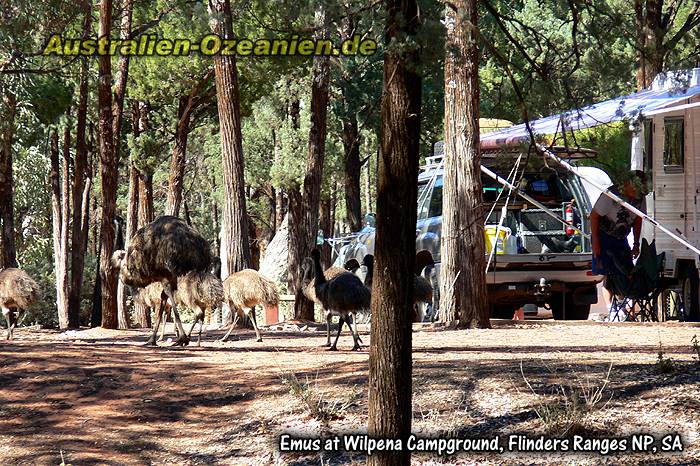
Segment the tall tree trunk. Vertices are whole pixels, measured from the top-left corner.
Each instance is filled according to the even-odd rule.
[[[351,232],[359,231],[362,227],[362,213],[360,181],[361,175],[360,146],[358,123],[355,107],[352,103],[353,98],[352,83],[356,78],[346,66],[342,73],[341,83],[344,105],[344,114],[342,118],[342,140],[344,151],[344,188],[346,211],[346,220]],[[341,32],[342,40],[349,40],[355,32],[356,25],[353,15],[348,14],[342,21]]]
[[[112,77],[111,66],[111,55],[105,54],[98,58],[99,67],[98,94],[99,116],[99,141],[101,188],[101,220],[100,259],[102,328],[117,329],[117,302],[116,298],[117,284],[117,276],[112,270],[110,261],[114,248],[115,238],[114,221],[116,210],[116,198],[118,179],[118,155],[115,150],[114,126],[111,86]],[[101,0],[100,5],[100,17],[98,37],[109,37],[112,21],[112,0]]]
[[[179,216],[180,209],[182,204],[186,158],[186,150],[189,131],[190,119],[191,113],[188,108],[188,96],[183,96],[179,98],[178,111],[178,117],[172,154],[168,184],[168,188],[166,210],[167,215]]]
[[[121,142],[121,130],[123,119],[124,100],[127,87],[130,59],[130,55],[126,54],[120,56],[118,64],[118,73],[116,86],[113,101],[113,125],[114,151],[118,160],[119,159]],[[124,0],[123,7],[123,14],[120,29],[120,38],[123,40],[129,39],[131,35],[132,18],[133,8],[133,0]]]
[[[137,231],[139,222],[139,202],[140,196],[139,192],[140,178],[140,173],[133,162],[130,163],[129,180],[128,205],[127,214],[127,220],[126,243],[128,247],[131,239]]]
[[[366,165],[365,193],[365,206],[366,212],[373,212],[372,197],[372,180],[372,162],[371,158],[367,160]]]
[[[194,111],[203,101],[199,95],[204,87],[211,77],[213,71],[208,71],[205,76],[195,82],[188,94],[180,97],[178,107],[178,116],[176,125],[174,145],[173,144],[169,177],[166,210],[167,215],[179,216],[180,210],[183,200],[184,179],[186,164],[186,156],[188,136],[190,131],[191,118]]]
[[[274,201],[275,207],[275,233],[281,225],[287,213],[287,201],[284,189],[280,187],[275,190],[275,197]],[[273,163],[277,164],[281,156],[281,143],[278,131],[273,130],[274,154]]]
[[[415,236],[417,185],[414,181],[418,175],[420,119],[421,109],[421,79],[419,75],[419,53],[415,44],[419,21],[417,0],[386,0],[387,17],[385,42],[393,45],[386,49],[384,59],[384,80],[381,105],[381,136],[382,156],[379,163],[375,260],[375,275],[372,292],[369,373],[369,411],[368,434],[373,437],[406,439],[411,433],[412,401],[412,343],[411,338],[413,275],[415,256]],[[379,452],[368,457],[367,465],[410,465],[410,450],[398,452]]]
[[[68,184],[66,167],[63,172],[63,187],[61,183],[61,171],[59,158],[58,135],[54,130],[51,136],[51,145],[50,156],[51,162],[50,179],[52,190],[52,209],[54,264],[56,291],[56,303],[58,312],[59,328],[64,329],[68,328],[69,324],[67,301],[68,284],[67,265],[67,241],[68,199],[66,199]],[[66,152],[69,148],[69,128],[66,128],[64,135],[64,167],[67,166]]]
[[[61,212],[61,234],[60,239],[61,251],[61,255],[60,259],[62,268],[62,273],[60,277],[60,285],[63,292],[61,299],[61,312],[64,314],[66,327],[70,327],[70,317],[68,305],[69,289],[70,282],[69,275],[69,265],[70,261],[69,250],[69,230],[71,213],[70,206],[70,167],[72,164],[70,153],[71,144],[70,133],[70,119],[67,119],[66,126],[64,130],[63,149],[63,162]]]
[[[0,221],[1,225],[0,238],[0,268],[17,267],[15,239],[14,232],[14,214],[13,193],[14,189],[12,148],[15,130],[15,117],[17,104],[15,95],[10,90],[0,93],[0,198]]]
[[[221,241],[222,276],[226,278],[229,274],[249,267],[251,262],[251,254],[248,234],[249,230],[245,196],[244,173],[244,161],[242,145],[240,107],[240,98],[236,60],[234,55],[215,55],[214,62],[222,156],[224,195]],[[229,0],[208,0],[211,30],[224,39],[233,39],[231,6]]]
[[[117,80],[117,84],[114,95],[113,109],[114,125],[114,148],[115,156],[118,160],[120,155],[121,135],[121,129],[123,118],[124,101],[130,61],[130,56],[128,55],[121,55],[119,59],[119,72]],[[126,294],[125,285],[118,278],[117,289],[117,306],[118,328],[123,329],[129,329],[128,311],[126,303]],[[133,0],[124,0],[120,36],[122,40],[130,39],[131,34],[132,17],[133,7]]]
[[[211,207],[212,216],[214,228],[214,231],[219,232],[221,231],[220,227],[219,216],[219,209],[214,196],[212,196]],[[216,250],[220,252],[221,246],[221,238],[220,234],[217,234],[216,239]],[[216,178],[212,176],[211,180],[211,184],[212,192],[216,192]],[[227,277],[219,277],[224,279]]]
[[[71,280],[68,307],[69,327],[76,328],[80,326],[80,315],[81,295],[84,273],[85,255],[86,251],[83,245],[87,245],[87,237],[88,225],[83,222],[87,220],[87,205],[89,200],[90,184],[85,181],[87,173],[87,151],[86,134],[88,99],[89,90],[88,85],[89,64],[87,58],[83,58],[81,64],[78,105],[77,109],[76,146],[73,181],[72,185],[73,201],[71,245]],[[85,5],[85,17],[83,25],[83,38],[89,37],[91,27],[92,13],[89,3]]]
[[[448,10],[446,24],[447,29],[445,71],[445,151],[443,189],[443,217],[441,247],[440,307],[444,321],[451,322],[458,320],[461,326],[476,326],[487,329],[490,325],[485,270],[485,246],[482,205],[482,188],[480,166],[479,125],[478,46],[471,28],[477,25],[477,11],[476,0],[458,0]]]
[[[343,124],[342,139],[344,150],[344,169],[345,197],[347,221],[351,231],[359,231],[362,227],[362,217],[361,194],[360,186],[361,170],[359,135],[357,116],[353,113],[344,117]]]
[[[140,199],[139,200],[139,227],[145,226],[153,221],[154,217],[153,192],[153,174],[149,172],[141,172],[139,192]]]
[[[325,146],[327,127],[327,114],[329,87],[329,60],[327,56],[315,56],[312,70],[311,123],[303,189],[303,195],[297,190],[290,190],[289,195],[290,227],[289,260],[289,268],[295,295],[294,314],[296,319],[314,320],[314,306],[303,294],[302,289],[301,264],[315,246],[318,227],[319,207],[325,151]],[[318,3],[315,10],[316,39],[327,38],[327,21],[324,3]]]
[[[145,226],[153,221],[153,173],[143,171],[139,173],[139,184],[138,193],[139,199],[137,203],[138,209],[138,219],[137,228]],[[152,325],[150,309],[142,304],[134,302],[134,321],[137,326],[143,328],[151,328]]]
[[[323,231],[325,237],[332,237],[331,202],[331,197],[320,200],[320,206],[319,229]],[[321,254],[321,262],[324,268],[330,267],[331,263],[331,254],[332,250],[330,244],[324,242],[324,245],[320,246]]]
[[[130,170],[129,209],[127,215],[127,245],[138,229],[152,221],[153,213],[152,184],[152,175],[141,171],[137,168],[134,160],[132,160]],[[150,309],[140,302],[134,299],[134,321],[136,326],[142,328],[151,328],[151,320]],[[132,113],[132,128],[134,137],[139,137],[142,129],[143,122],[141,116],[142,110],[142,106],[140,102],[134,102]]]

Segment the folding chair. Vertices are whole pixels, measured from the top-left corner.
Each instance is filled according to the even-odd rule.
[[[609,287],[613,295],[612,299],[610,315],[614,316],[611,321],[617,320],[621,321],[620,314],[624,315],[626,321],[658,321],[657,305],[659,296],[663,290],[661,282],[665,253],[657,254],[654,241],[650,244],[643,238],[637,263],[631,268],[621,263],[613,256],[613,262],[617,270],[609,275]]]

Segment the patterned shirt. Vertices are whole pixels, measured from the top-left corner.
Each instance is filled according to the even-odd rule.
[[[596,203],[593,210],[599,214],[599,230],[618,239],[622,239],[628,236],[638,216],[620,205],[604,194],[601,194]],[[641,200],[627,201],[627,202],[643,212],[646,212],[646,201],[643,197]]]

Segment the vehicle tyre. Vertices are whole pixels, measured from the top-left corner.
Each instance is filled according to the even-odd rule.
[[[549,305],[551,309],[554,320],[586,320],[589,318],[591,304],[581,305],[575,305],[573,301],[573,294],[568,292],[565,296],[566,303],[563,302],[561,293],[557,293],[552,295]],[[564,319],[564,308],[566,311],[566,318]]]
[[[491,311],[490,318],[501,319],[512,319],[515,311],[516,307],[512,305],[492,305]]]
[[[693,266],[685,266],[680,275],[681,289],[681,297],[685,313],[685,320],[695,322],[700,321],[699,286],[698,270]]]

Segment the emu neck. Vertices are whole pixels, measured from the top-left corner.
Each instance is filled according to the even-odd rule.
[[[315,288],[326,283],[326,279],[322,269],[319,257],[313,256],[314,270],[314,282]]]
[[[372,286],[373,278],[373,264],[369,264],[371,265],[366,265],[367,270],[364,281],[364,285],[369,288],[373,287]]]

